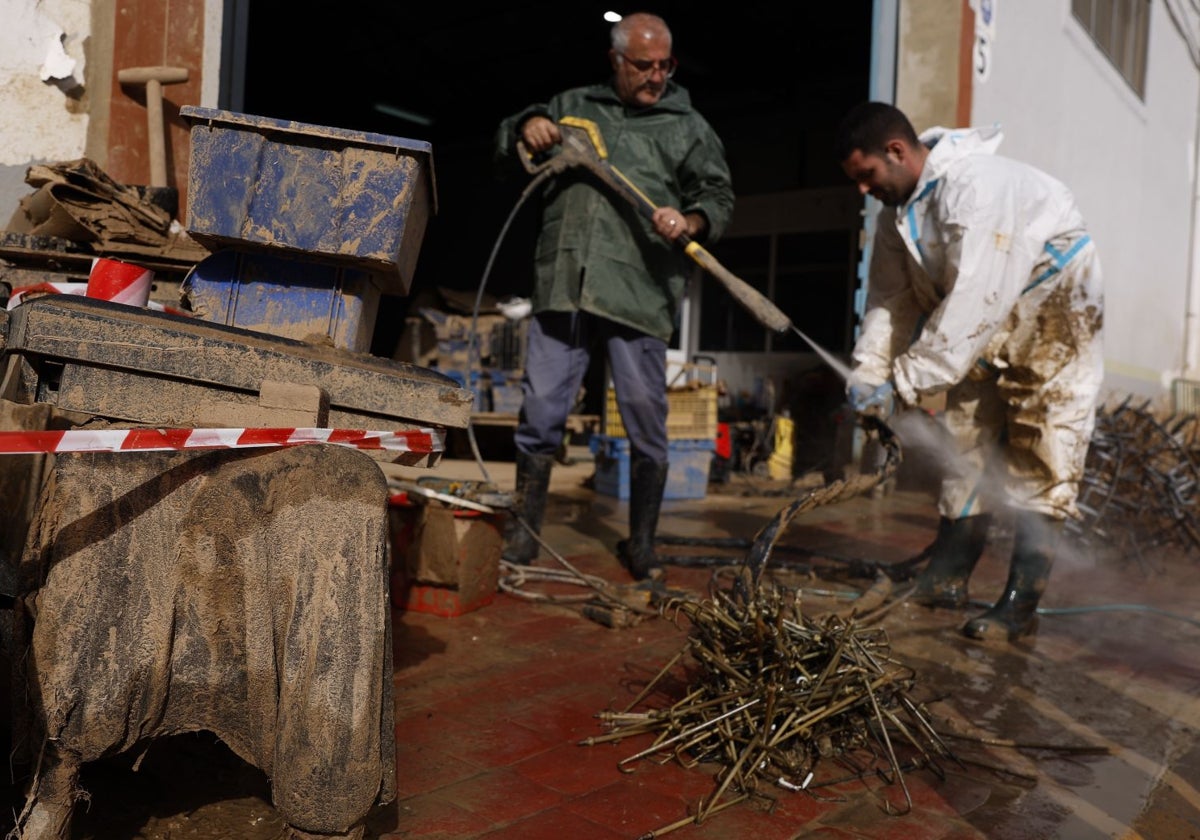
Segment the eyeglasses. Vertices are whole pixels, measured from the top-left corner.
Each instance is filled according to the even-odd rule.
[[[672,56],[668,58],[659,60],[644,60],[634,59],[623,53],[618,53],[622,60],[627,62],[635,68],[639,73],[648,74],[654,70],[660,71],[668,79],[674,75],[678,65],[676,58]]]

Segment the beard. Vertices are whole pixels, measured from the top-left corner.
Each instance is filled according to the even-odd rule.
[[[886,206],[892,208],[900,207],[904,202],[904,197],[900,196],[897,191],[890,189],[880,189],[871,192],[872,196]]]

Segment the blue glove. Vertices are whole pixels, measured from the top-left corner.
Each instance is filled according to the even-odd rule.
[[[865,385],[852,385],[848,390],[847,394],[850,405],[858,414],[875,416],[882,420],[886,420],[893,414],[895,406],[894,391],[894,385],[890,380],[872,388]]]

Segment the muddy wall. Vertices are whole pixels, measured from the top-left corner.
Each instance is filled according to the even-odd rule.
[[[5,0],[5,26],[0,28],[0,174],[0,229],[6,227],[21,198],[32,190],[23,182],[29,165],[89,157],[120,182],[145,185],[150,181],[148,125],[143,87],[121,86],[116,79],[120,68],[175,65],[189,69],[188,82],[162,87],[168,186],[180,189],[179,218],[184,221],[188,166],[188,130],[177,113],[183,105],[217,106],[223,0]]]
[[[89,46],[92,41],[92,6],[101,4],[74,0],[6,0],[5,25],[0,28],[0,124],[5,128],[0,133],[0,227],[6,226],[21,196],[30,191],[24,183],[25,171],[31,163],[78,158],[85,150],[89,120],[88,110],[93,104],[87,79],[89,68]]]

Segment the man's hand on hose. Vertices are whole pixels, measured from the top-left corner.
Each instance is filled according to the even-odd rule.
[[[520,136],[531,153],[536,154],[544,152],[553,146],[562,142],[561,133],[557,124],[545,116],[535,115],[526,120],[519,128]]]
[[[887,421],[895,411],[896,403],[893,384],[890,380],[876,386],[859,383],[852,383],[848,385],[847,392],[848,401],[857,414],[875,417],[883,421]]]

